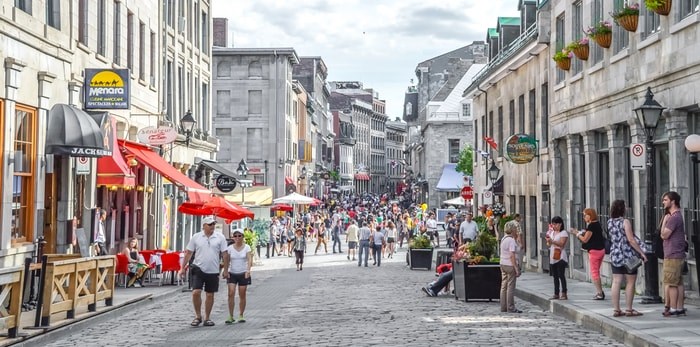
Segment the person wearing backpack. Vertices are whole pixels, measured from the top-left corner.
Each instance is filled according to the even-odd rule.
[[[579,232],[571,227],[571,234],[575,235],[582,243],[582,248],[588,252],[589,256],[589,261],[592,281],[596,290],[596,295],[592,298],[595,300],[605,300],[605,294],[602,287],[600,274],[600,270],[605,254],[605,239],[602,227],[598,219],[597,212],[591,208],[586,208],[583,212],[583,218],[587,226]]]

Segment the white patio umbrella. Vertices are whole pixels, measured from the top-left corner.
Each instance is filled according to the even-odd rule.
[[[273,200],[273,203],[277,204],[278,203],[297,205],[311,204],[314,203],[314,199],[297,193],[293,193]]]
[[[457,197],[447,200],[443,201],[443,204],[447,205],[451,205],[464,206],[465,204],[465,200],[461,197]]]

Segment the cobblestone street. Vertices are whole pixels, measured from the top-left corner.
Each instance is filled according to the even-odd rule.
[[[248,292],[247,322],[225,326],[226,312],[225,286],[221,285],[212,315],[217,326],[191,328],[189,324],[193,317],[189,292],[177,292],[170,298],[151,304],[145,304],[121,317],[67,334],[45,346],[121,346],[125,344],[152,346],[295,346],[405,345],[412,346],[447,345],[500,346],[504,345],[543,346],[589,346],[593,340],[596,345],[621,345],[601,334],[589,331],[521,300],[516,301],[523,314],[501,314],[498,302],[458,302],[450,295],[434,298],[425,297],[420,288],[434,278],[433,272],[410,270],[405,266],[403,251],[393,259],[384,259],[381,267],[359,267],[341,255],[307,255],[305,269],[300,272],[294,270],[291,258],[265,259],[266,266],[254,267],[253,283]]]

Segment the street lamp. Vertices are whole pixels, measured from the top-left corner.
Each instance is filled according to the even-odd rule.
[[[189,109],[181,119],[180,122],[182,128],[185,133],[186,137],[186,146],[189,147],[190,140],[193,132],[194,127],[197,121],[193,118],[192,113]]]
[[[655,152],[653,140],[654,133],[659,119],[664,108],[657,102],[653,98],[653,94],[649,86],[647,90],[644,103],[640,106],[634,109],[636,116],[640,123],[645,129],[646,140],[647,160],[646,185],[647,189],[646,202],[646,224],[645,241],[647,249],[651,249],[655,239],[656,235],[654,227],[656,225],[654,213],[655,187],[654,167],[655,161]],[[646,253],[648,261],[645,265],[645,291],[641,301],[644,304],[653,304],[662,302],[659,295],[658,284],[658,260],[654,251]]]
[[[241,159],[241,160],[238,165],[237,172],[239,176],[243,176],[244,177],[244,179],[248,172],[248,169],[247,164],[244,159]],[[239,178],[239,185],[241,186],[242,194],[241,205],[245,205],[245,189],[247,185],[247,180],[240,180]]]
[[[497,180],[500,173],[500,169],[494,164],[496,163],[492,161],[492,165],[491,166],[488,170],[488,176],[490,180],[492,186],[492,190],[496,180]]]
[[[692,196],[693,206],[693,217],[691,222],[693,233],[692,231],[691,241],[693,241],[696,264],[700,264],[700,227],[698,219],[700,212],[697,210],[699,209],[698,202],[700,191],[698,175],[698,165],[700,162],[699,153],[700,155],[700,135],[696,134],[690,134],[685,141],[685,147],[690,152],[690,156],[692,168],[693,192]],[[696,273],[700,279],[700,266],[696,266]]]

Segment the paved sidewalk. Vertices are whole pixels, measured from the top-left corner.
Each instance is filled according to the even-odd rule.
[[[645,315],[637,317],[613,317],[613,312],[610,289],[605,287],[606,300],[600,301],[592,300],[595,290],[592,283],[567,278],[569,300],[565,301],[547,299],[553,295],[553,279],[547,274],[529,272],[524,274],[517,280],[516,293],[517,297],[577,323],[588,329],[599,332],[620,342],[633,346],[700,346],[700,307],[686,304],[688,316],[672,317],[667,318],[662,316],[663,304],[644,305],[640,303],[639,297],[635,295],[635,303],[632,307]],[[620,300],[623,311],[625,307],[625,297],[622,291]]]

